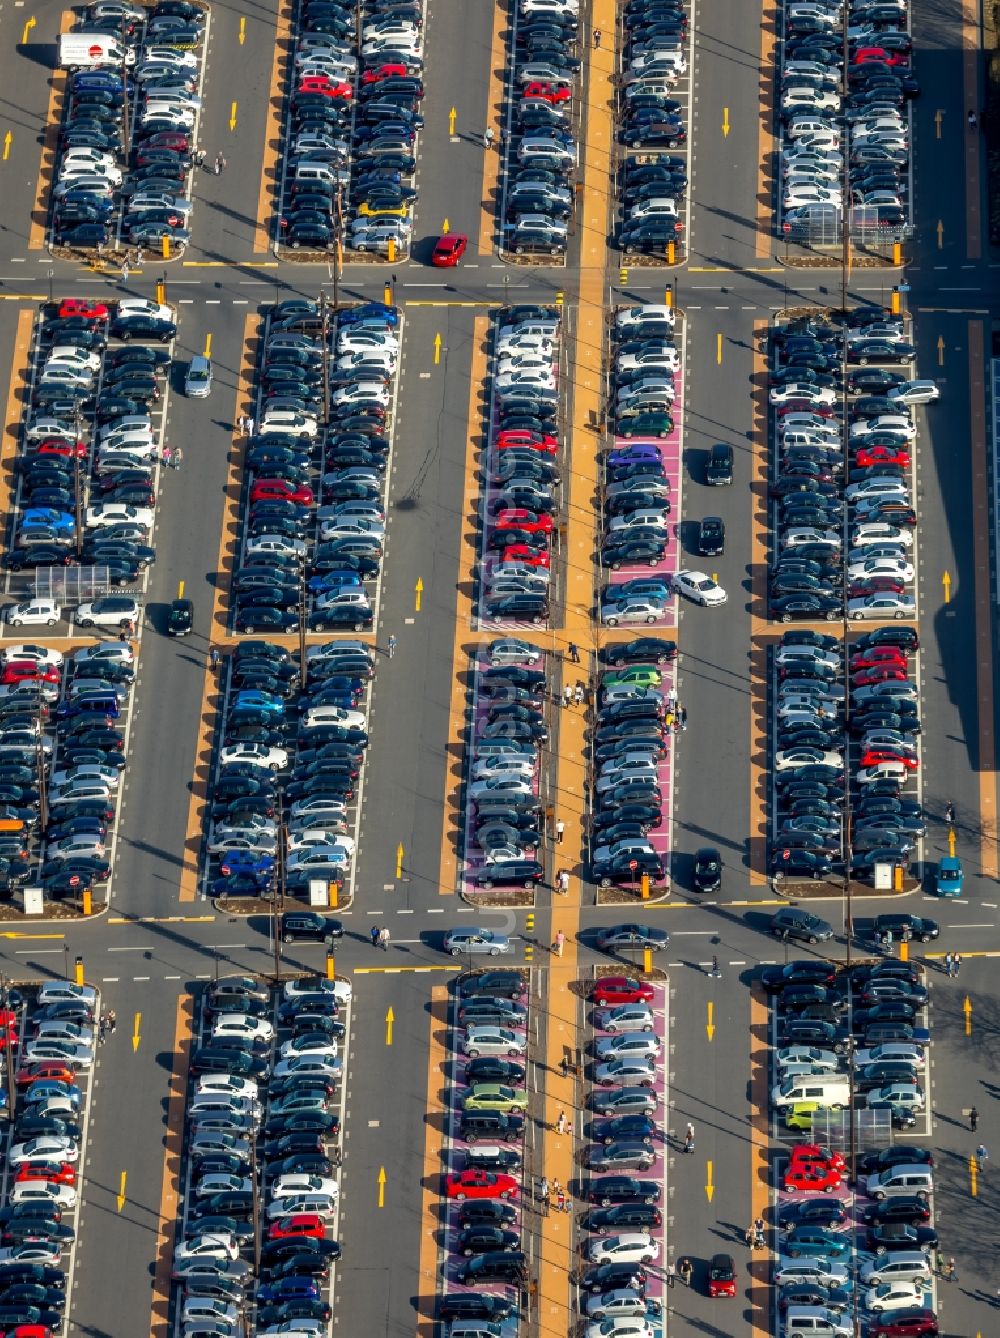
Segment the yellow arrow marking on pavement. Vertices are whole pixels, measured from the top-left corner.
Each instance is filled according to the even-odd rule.
[[[963,1010],[965,1021],[965,1032],[966,1036],[971,1036],[972,1032],[972,1014],[973,1008],[971,1000],[969,996],[965,996],[963,1004]]]
[[[723,337],[720,332],[716,337],[716,354],[717,364],[721,365],[722,361]]]
[[[944,594],[944,599],[946,603],[950,602],[951,577],[949,572],[945,570],[942,575],[942,583]]]
[[[948,833],[949,851],[951,857],[955,857],[956,839],[956,835],[954,829],[950,828]]]
[[[386,1046],[392,1046],[392,1034],[394,1019],[394,1011],[390,1005],[385,1017],[386,1027]]]
[[[969,1174],[970,1180],[970,1192],[972,1197],[977,1197],[978,1193],[978,1187],[977,1183],[978,1175],[978,1168],[976,1159],[974,1155],[970,1155],[968,1159]]]
[[[9,157],[12,140],[12,132],[8,130],[5,134],[3,148],[3,161],[7,161]]]
[[[723,113],[722,130],[724,137],[728,137],[730,131],[729,108],[725,106]]]
[[[233,101],[231,104],[231,111],[229,121],[229,127],[231,132],[235,130],[237,122],[237,102]]]
[[[421,610],[421,602],[424,586],[421,578],[418,577],[415,587],[415,611],[418,612]]]
[[[65,938],[65,935],[61,933],[47,934],[30,934],[17,931],[1,931],[0,937],[11,939],[26,940],[61,940]]]
[[[713,1168],[713,1161],[707,1161],[707,1170],[705,1190],[708,1201],[711,1203],[714,1195]]]
[[[454,106],[450,108],[448,115],[449,119],[449,134],[454,136],[455,132],[457,115],[457,110]]]
[[[435,334],[434,345],[434,366],[439,365],[442,341],[440,332]]]
[[[443,219],[442,229],[441,230],[443,235],[447,235],[450,231],[450,222],[448,218]]]
[[[396,855],[396,878],[400,878],[402,874],[404,854],[404,847],[401,841],[397,846]]]
[[[212,334],[210,331],[206,336],[204,351],[204,355],[207,359],[211,356],[212,340]]]
[[[185,581],[181,580],[178,586],[178,594],[177,598],[180,599],[184,597]]]
[[[239,42],[241,46],[245,43],[246,35],[246,18],[241,16],[239,24]]]
[[[707,1021],[706,1028],[708,1040],[713,1041],[715,1029],[714,1018],[714,1003],[709,1001],[707,1005]]]
[[[140,1034],[141,1024],[141,1012],[136,1012],[134,1019],[134,1023],[132,1039],[133,1048],[133,1052],[136,1053],[140,1045],[141,1038]]]
[[[22,32],[21,45],[27,44],[31,30],[36,26],[37,22],[36,17],[30,17],[25,24]]]
[[[386,1175],[384,1167],[380,1167],[378,1175],[378,1208],[384,1208]]]
[[[120,1186],[117,1198],[117,1212],[121,1213],[126,1201],[126,1189],[127,1171],[122,1171],[120,1177]]]
[[[938,365],[943,367],[944,363],[945,340],[944,342],[943,336],[939,336],[937,342]]]
[[[936,229],[938,250],[943,249],[944,226],[943,221],[939,220]]]

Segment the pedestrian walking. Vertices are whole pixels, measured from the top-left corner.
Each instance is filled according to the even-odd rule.
[[[115,1032],[117,1024],[116,1014],[114,1010],[108,1010],[107,1017],[109,1034],[113,1036]]]
[[[165,466],[169,467],[171,462],[172,451],[169,446],[165,445],[161,452],[161,461]]]
[[[121,281],[120,286],[125,287],[128,282],[130,271],[127,259],[122,263],[121,270]]]
[[[560,1061],[561,1076],[565,1079],[569,1076],[570,1068],[569,1058],[564,1054]]]
[[[717,955],[713,955],[712,960],[711,968],[707,974],[712,978],[721,978],[722,974],[719,965],[719,960]]]
[[[945,820],[947,824],[953,826],[956,819],[956,811],[955,806],[951,801],[946,805],[945,812]]]
[[[946,1268],[946,1262],[943,1253],[938,1249],[935,1254],[935,1270],[939,1276],[944,1276]]]
[[[107,1021],[106,1016],[102,1015],[99,1022],[99,1029],[98,1042],[102,1045],[105,1043],[107,1034]]]
[[[982,1143],[977,1146],[975,1153],[977,1168],[980,1173],[984,1171],[986,1163],[988,1159],[988,1152],[986,1146]]]
[[[945,1278],[950,1281],[958,1281],[957,1276],[956,1263],[954,1257],[950,1257],[947,1262],[944,1272]]]
[[[976,114],[974,110],[970,109],[968,113],[967,118],[969,129],[974,131],[977,128],[978,122]]]
[[[686,708],[680,705],[678,713],[678,717],[680,722],[680,727],[682,731],[686,731],[687,727],[687,715]]]
[[[585,695],[584,688],[584,684],[579,680],[574,687],[574,703],[578,706],[583,704]]]
[[[555,953],[560,959],[563,955],[563,951],[565,943],[565,933],[560,929],[556,934],[553,947]]]
[[[564,820],[560,819],[556,821],[555,827],[555,831],[557,843],[562,843],[564,839],[565,825]]]
[[[172,453],[171,462],[172,468],[176,470],[180,469],[183,459],[183,452],[181,447],[176,447]]]
[[[569,653],[572,663],[580,663],[580,656],[578,646],[574,643],[570,642],[568,648]]]
[[[214,174],[218,176],[221,174],[227,165],[226,159],[221,152],[217,154],[214,165]]]
[[[944,967],[946,974],[949,978],[952,974],[952,956],[951,952],[946,952],[944,959]]]
[[[568,871],[563,870],[558,873],[557,884],[559,893],[564,895],[568,894],[570,881],[570,875]]]
[[[755,1249],[763,1249],[765,1244],[765,1224],[763,1219],[759,1216],[754,1220],[753,1227],[753,1244]]]
[[[539,1198],[544,1201],[548,1198],[550,1190],[548,1178],[543,1175],[539,1182]]]
[[[593,43],[594,49],[600,49],[602,38],[602,31],[596,27],[593,32]]]
[[[566,1200],[565,1192],[561,1189],[557,1196],[557,1210],[561,1212],[565,1210]]]
[[[380,938],[378,926],[372,926],[370,933],[370,939],[373,947],[377,947],[379,944]]]
[[[561,1135],[565,1134],[567,1129],[567,1118],[564,1111],[560,1111],[556,1123],[556,1132]]]
[[[144,255],[143,247],[139,246],[136,251],[135,261],[137,266],[143,265]]]
[[[681,718],[679,712],[674,715],[672,726],[673,734],[680,732],[681,728]]]
[[[667,730],[672,730],[674,719],[674,713],[672,709],[668,709],[665,714],[664,723]]]
[[[686,1153],[694,1153],[694,1143],[695,1133],[693,1123],[688,1122],[686,1128],[684,1144],[684,1149]]]
[[[487,127],[484,132],[483,137],[484,148],[489,149],[492,147],[495,138],[493,129],[491,127]]]
[[[962,955],[959,953],[955,953],[952,958],[953,970],[954,977],[958,977],[962,964]]]
[[[396,649],[397,639],[394,635],[390,635],[388,639],[387,648],[387,653],[389,658],[393,658]]]
[[[970,1130],[974,1132],[977,1130],[979,1114],[977,1109],[974,1105],[969,1111],[968,1114]]]
[[[686,1257],[682,1257],[678,1263],[678,1272],[684,1285],[690,1287],[693,1273],[693,1265],[690,1259]]]
[[[252,436],[255,428],[255,420],[252,415],[248,415],[246,419],[246,431],[248,436]]]
[[[390,938],[390,932],[387,927],[383,927],[379,933],[379,943],[383,950],[387,952],[389,948]]]
[[[567,707],[572,704],[573,696],[573,689],[571,685],[567,684],[563,687],[562,697],[564,707]]]
[[[214,670],[218,669],[221,661],[221,656],[219,651],[216,647],[211,647],[209,656],[211,668]]]
[[[676,1265],[672,1259],[667,1265],[667,1284],[672,1290],[675,1284],[676,1270]]]

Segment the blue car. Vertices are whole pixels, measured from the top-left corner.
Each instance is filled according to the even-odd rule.
[[[278,1304],[293,1300],[312,1300],[320,1298],[320,1287],[313,1278],[300,1276],[290,1276],[269,1284],[261,1284],[257,1291],[257,1304]]]
[[[124,86],[120,75],[110,71],[102,70],[82,71],[75,74],[72,81],[72,91],[95,90],[102,90],[121,93]]]
[[[223,875],[250,875],[266,881],[270,879],[275,863],[273,856],[252,851],[234,850],[221,856],[220,868]]]
[[[351,570],[337,569],[310,578],[308,586],[311,593],[323,593],[335,590],[361,588],[363,583],[358,573]]]
[[[283,700],[271,694],[259,689],[242,689],[236,695],[233,702],[234,707],[246,706],[278,715],[283,715],[285,711],[285,704]]]
[[[794,1229],[786,1236],[782,1246],[783,1253],[791,1257],[825,1258],[832,1261],[846,1260],[852,1253],[852,1244],[849,1234],[838,1234],[818,1227],[800,1226]]]
[[[79,1107],[81,1099],[81,1091],[78,1086],[66,1084],[52,1080],[38,1080],[30,1085],[24,1096],[24,1102],[28,1104],[43,1100],[51,1096],[56,1096],[68,1100],[75,1108]]]
[[[639,443],[613,450],[608,458],[607,464],[609,469],[613,469],[641,462],[660,462],[662,458],[662,453],[659,447],[651,443]]]
[[[44,526],[72,535],[75,530],[75,522],[72,515],[45,507],[31,507],[23,511],[21,517],[21,529],[36,526]]]
[[[339,327],[351,325],[364,320],[378,319],[383,321],[388,327],[395,328],[399,322],[399,315],[396,308],[374,301],[350,309],[338,312],[338,323]]]

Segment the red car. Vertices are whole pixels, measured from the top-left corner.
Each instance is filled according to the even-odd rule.
[[[884,593],[903,594],[907,591],[904,583],[887,576],[883,576],[854,581],[848,588],[848,599],[863,598],[874,593]]]
[[[598,1005],[628,1003],[651,1002],[654,997],[653,987],[648,983],[624,976],[615,975],[601,978],[594,986],[591,993],[591,1000]]]
[[[846,1159],[840,1153],[814,1143],[802,1143],[794,1146],[790,1153],[790,1164],[805,1163],[819,1163],[839,1172],[842,1176],[846,1174],[847,1166]]]
[[[105,321],[109,319],[109,309],[106,304],[79,298],[69,298],[61,301],[58,311],[58,318],[81,317],[88,320],[99,321]]]
[[[42,665],[29,661],[14,661],[5,665],[0,676],[0,683],[7,684],[13,684],[24,681],[41,681],[58,684],[61,678],[60,671],[55,667]]]
[[[79,441],[74,443],[64,439],[54,438],[45,440],[38,444],[30,454],[35,455],[56,455],[64,457],[70,457],[75,455],[80,458],[85,458],[89,452],[86,443]]]
[[[530,533],[551,533],[553,528],[553,520],[550,514],[538,514],[522,508],[508,508],[499,512],[494,520],[497,529],[521,529]]]
[[[4,1338],[53,1338],[53,1332],[47,1325],[27,1323],[20,1324],[5,1332]]]
[[[431,258],[432,265],[438,267],[456,267],[468,246],[468,237],[464,234],[447,234],[441,236],[435,244]]]
[[[446,1194],[448,1198],[462,1200],[467,1198],[490,1199],[498,1198],[505,1199],[516,1196],[518,1189],[518,1182],[510,1175],[473,1169],[468,1169],[463,1171],[449,1174],[446,1178]]]
[[[319,93],[334,98],[351,99],[353,92],[351,84],[345,81],[333,80],[323,75],[311,75],[303,78],[298,85],[297,92],[302,93]]]
[[[268,1238],[274,1240],[300,1236],[322,1238],[325,1233],[324,1221],[316,1214],[287,1214],[271,1223],[268,1229]]]
[[[810,1162],[802,1161],[790,1164],[783,1177],[783,1189],[787,1192],[803,1191],[808,1192],[834,1190],[839,1188],[842,1182],[842,1177],[840,1171],[819,1162]]]
[[[269,500],[280,499],[302,504],[311,505],[314,501],[314,495],[311,489],[304,485],[295,486],[287,481],[278,479],[260,479],[253,484],[251,491],[251,503],[263,500]]]
[[[76,1171],[73,1165],[56,1163],[25,1163],[19,1167],[15,1179],[20,1182],[31,1181],[43,1181],[47,1183],[75,1185],[76,1181]]]
[[[861,468],[867,468],[884,465],[908,466],[910,462],[910,454],[902,448],[894,449],[887,446],[876,445],[869,448],[858,449],[855,459],[856,465]]]
[[[907,665],[907,659],[905,651],[900,647],[889,645],[876,646],[852,656],[850,663],[851,672],[883,666],[890,666],[905,669]]]
[[[910,771],[916,771],[919,767],[919,762],[917,758],[908,754],[898,752],[890,748],[878,748],[867,750],[862,753],[860,768],[872,767],[884,762],[900,764]]]
[[[906,681],[907,675],[905,667],[895,664],[887,665],[883,664],[874,666],[852,673],[852,686],[858,688],[884,682],[895,682]]]
[[[539,435],[527,430],[520,430],[510,429],[499,432],[495,443],[500,450],[519,448],[528,449],[547,454],[554,455],[558,453],[558,442],[555,437],[548,435]]]
[[[862,64],[872,62],[877,62],[891,67],[898,66],[908,67],[909,63],[909,57],[907,53],[896,51],[888,51],[881,47],[873,46],[871,47],[862,47],[857,50],[854,57],[854,64]]]
[[[883,1315],[874,1315],[869,1323],[868,1330],[869,1338],[936,1338],[940,1331],[937,1318],[932,1309],[920,1307]]]
[[[797,401],[791,401],[779,407],[776,414],[780,419],[792,413],[803,412],[825,418],[832,418],[837,411],[831,406],[820,404],[813,404],[808,401],[801,400]]]
[[[550,553],[546,550],[540,550],[532,548],[527,545],[514,544],[505,548],[500,559],[501,563],[520,563],[547,569],[550,565]]]
[[[736,1275],[734,1263],[731,1255],[723,1253],[712,1255],[709,1263],[708,1276],[708,1293],[710,1298],[727,1297],[736,1297]]]
[[[538,98],[552,104],[568,101],[572,97],[571,89],[565,86],[552,84],[542,81],[531,81],[522,90],[522,98]]]
[[[190,146],[190,140],[187,135],[179,131],[160,131],[143,140],[143,147],[148,148],[165,148],[174,150],[181,153],[188,153]]]
[[[362,84],[371,84],[390,77],[407,77],[410,72],[404,64],[386,64],[364,71],[362,78]]]
[[[75,1069],[61,1061],[53,1060],[47,1060],[20,1068],[15,1073],[15,1081],[18,1087],[24,1087],[29,1086],[40,1079],[49,1079],[74,1085],[76,1078]]]

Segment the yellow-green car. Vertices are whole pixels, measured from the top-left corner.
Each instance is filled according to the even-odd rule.
[[[658,669],[645,665],[636,665],[608,673],[602,677],[602,687],[606,688],[628,684],[646,687],[657,687],[661,684],[663,675]]]
[[[785,1116],[786,1128],[811,1131],[813,1124],[813,1114],[820,1109],[819,1102],[797,1102],[787,1109]]]
[[[474,1084],[469,1094],[464,1098],[463,1111],[495,1111],[523,1114],[527,1107],[527,1096],[524,1089],[511,1087],[495,1083]]]

